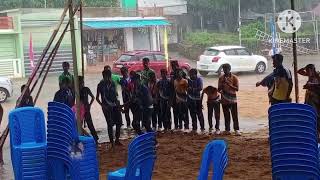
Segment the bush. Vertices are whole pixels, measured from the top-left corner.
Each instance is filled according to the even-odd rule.
[[[185,42],[184,43],[189,45],[203,47],[203,48],[212,46],[223,45],[233,45],[238,44],[238,36],[234,34],[224,33],[217,33],[199,32],[195,32],[193,33],[188,33],[185,38]]]
[[[256,34],[257,29],[263,31],[264,31],[264,26],[262,22],[258,21],[251,23],[247,25],[242,26],[241,29],[242,34],[242,38],[254,38]]]

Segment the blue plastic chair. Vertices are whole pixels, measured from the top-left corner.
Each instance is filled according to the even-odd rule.
[[[314,109],[311,106],[302,104],[279,104],[269,108],[269,122],[270,146],[272,166],[273,179],[286,180],[306,179],[306,178],[310,177],[310,179],[320,179],[319,166],[319,153],[317,139],[317,123]]]
[[[198,178],[198,180],[206,180],[208,179],[209,169],[212,162],[213,166],[213,174],[212,179],[215,180],[222,180],[223,178],[224,171],[227,165],[228,160],[227,153],[227,146],[224,140],[215,140],[209,143],[208,143],[203,153],[202,158],[200,170]]]
[[[288,109],[286,108],[296,109],[307,110],[315,112],[314,108],[311,106],[306,104],[290,103],[279,103],[281,104],[276,104],[271,106],[268,111],[269,115],[271,111],[277,110]]]
[[[44,115],[41,109],[34,107],[25,107],[23,108],[19,108],[11,111],[9,115],[10,142],[12,164],[14,172],[15,178],[16,180],[28,178],[23,175],[38,177],[46,176],[47,172],[46,173],[47,163],[46,149],[47,143],[46,145],[45,122]]]
[[[147,180],[151,179],[155,158],[156,160],[155,141],[155,133],[153,132],[149,132],[151,133],[146,133],[137,137],[129,144],[128,149],[128,159],[127,168],[122,168],[116,171],[108,173],[107,178],[109,180],[121,180],[119,179],[133,180],[137,179],[142,180]]]

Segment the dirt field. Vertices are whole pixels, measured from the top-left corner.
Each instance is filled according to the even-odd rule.
[[[189,180],[196,179],[198,175],[203,150],[208,142],[215,139],[225,139],[228,144],[228,151],[229,159],[227,168],[225,174],[224,179],[229,180],[250,180],[248,179],[257,180],[267,180],[271,179],[271,165],[269,153],[269,147],[266,130],[258,133],[245,134],[241,137],[231,136],[219,136],[180,134],[182,133],[166,134],[162,134],[157,137],[160,144],[157,150],[157,157],[154,170],[153,177],[154,180]],[[124,146],[115,148],[115,150],[106,150],[106,146],[104,145],[99,149],[100,161],[100,179],[105,179],[107,172],[115,170],[126,165],[127,157],[127,146],[129,141],[125,141]]]

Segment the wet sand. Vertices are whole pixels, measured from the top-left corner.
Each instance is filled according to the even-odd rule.
[[[225,139],[228,144],[228,151],[229,159],[225,174],[224,179],[229,180],[249,179],[256,180],[271,180],[271,165],[267,131],[264,130],[256,133],[244,134],[240,137],[232,136],[221,136],[195,135],[178,133],[158,134],[158,140],[160,145],[157,149],[157,157],[153,173],[153,180],[187,180],[196,179],[198,175],[203,150],[208,142],[215,139]],[[114,150],[106,149],[106,144],[104,144],[99,148],[100,164],[100,179],[105,179],[107,172],[115,170],[126,165],[127,157],[127,147],[129,140],[123,141],[124,146],[115,148]]]

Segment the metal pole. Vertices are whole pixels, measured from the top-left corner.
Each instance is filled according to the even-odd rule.
[[[317,25],[318,27],[316,15],[314,11],[313,13],[313,22],[315,37],[315,43],[316,41],[315,47],[317,52],[319,52],[319,39],[318,33],[318,29]]]
[[[296,33],[294,33],[296,32],[292,33],[292,37],[293,41],[292,45],[293,49],[293,60],[294,72],[295,88],[295,99],[296,103],[299,103],[299,88],[298,79],[298,75],[297,70],[298,72],[297,61],[297,47],[295,39],[296,39]],[[295,10],[295,7],[294,0],[291,0],[291,9],[294,10]]]
[[[238,9],[239,13],[238,11],[238,16],[239,20],[238,18],[239,24],[239,30],[238,28],[239,34],[239,41],[240,47],[242,45],[242,41],[241,36],[242,36],[241,31],[241,0],[239,0],[238,3]]]
[[[47,8],[47,0],[44,0],[44,8]]]
[[[76,112],[78,132],[80,134],[82,134],[82,126],[80,123],[80,101],[79,86],[78,71],[77,56],[76,41],[75,37],[75,33],[74,18],[72,13],[73,11],[73,0],[67,0],[70,2],[69,7],[69,15],[70,27],[71,37],[72,51],[73,63],[74,81],[74,85],[76,101]]]
[[[80,3],[80,34],[81,38],[80,36],[81,40],[81,56],[82,60],[81,58],[82,66],[82,75],[84,78],[84,50],[83,45],[84,47],[83,38],[83,7],[82,9],[83,5],[83,1],[81,0]]]

